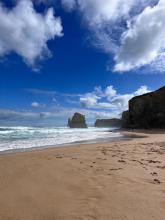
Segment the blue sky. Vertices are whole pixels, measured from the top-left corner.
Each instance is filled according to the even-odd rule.
[[[105,0],[101,1],[95,0],[60,0],[48,1],[14,0],[3,0],[0,6],[0,71],[1,75],[0,84],[0,121],[2,125],[32,124],[59,125],[64,125],[69,117],[76,111],[82,112],[91,123],[97,118],[120,117],[122,111],[127,109],[128,100],[134,96],[155,90],[164,85],[165,80],[164,65],[165,30],[161,26],[165,20],[165,1],[139,0],[136,2],[122,0],[119,5],[119,1]]]

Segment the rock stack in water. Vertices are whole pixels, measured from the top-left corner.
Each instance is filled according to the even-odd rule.
[[[132,98],[129,102],[129,110],[124,112],[123,111],[122,120],[122,127],[127,128],[165,128],[165,87],[163,87],[158,90],[154,92],[149,93],[139,96]]]
[[[68,119],[68,127],[73,128],[87,128],[86,119],[85,121],[85,116],[81,114],[76,112],[73,117]]]

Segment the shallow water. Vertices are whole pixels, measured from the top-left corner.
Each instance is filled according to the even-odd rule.
[[[108,139],[109,140],[122,137],[123,136],[119,133],[115,132],[109,132],[111,131],[115,128],[98,128],[90,127],[87,129],[72,129],[65,127],[22,127],[18,126],[20,127],[0,127],[0,151],[17,150],[33,148],[36,148],[48,146],[56,146],[75,143],[76,142],[82,143],[91,142],[97,142],[97,140],[104,140]]]

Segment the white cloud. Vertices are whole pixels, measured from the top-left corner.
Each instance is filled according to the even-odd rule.
[[[148,65],[154,69],[160,71],[164,71],[165,67],[164,55],[165,43],[165,30],[163,27],[165,20],[165,0],[114,0],[75,0],[73,1],[61,0],[63,4],[67,5],[66,7],[71,10],[76,8],[80,13],[83,20],[87,26],[91,33],[91,40],[93,45],[101,49],[109,55],[113,56],[115,62],[114,71],[119,72],[128,71]]]
[[[150,91],[147,86],[141,86],[135,93],[134,91],[134,95],[137,96],[150,92]]]
[[[103,118],[115,117],[113,116],[117,115],[112,112],[110,112],[102,110],[94,110],[82,108],[70,108],[60,107],[56,107],[50,112],[44,112],[42,113],[44,118],[62,117],[66,118],[66,120],[70,117],[76,112],[80,112],[80,113],[85,115],[87,119],[92,119],[101,118],[105,117]]]
[[[14,52],[22,57],[23,59],[29,66],[34,66],[37,59],[42,59],[46,56],[50,56],[51,53],[47,46],[47,41],[62,36],[62,27],[60,18],[55,17],[53,9],[49,8],[44,14],[39,13],[34,9],[32,1],[28,0],[22,0],[17,2],[16,6],[14,8],[10,9],[5,8],[1,3],[0,6],[0,56],[2,57],[12,52]]]
[[[19,111],[7,109],[0,109],[0,120],[4,120],[8,122],[8,121],[12,120],[16,120],[22,118],[22,119],[25,118],[29,118],[33,119],[38,117],[39,119],[39,117],[38,113],[36,113],[25,111]]]
[[[128,25],[128,29],[123,33],[121,42],[121,46],[118,51],[115,58],[116,62],[115,71],[128,71],[134,68],[137,68],[155,61],[164,52],[165,46],[165,31],[164,27],[165,19],[165,0],[160,0],[158,4],[153,7],[148,7],[140,14],[131,20]]]
[[[125,94],[121,94],[117,92],[118,91],[114,89],[113,86],[108,86],[105,90],[101,90],[100,94],[99,96],[97,92],[95,89],[92,93],[88,93],[84,95],[80,98],[80,102],[82,105],[84,107],[92,109],[107,109],[113,113],[115,115],[116,113],[116,116],[128,109],[128,104],[129,100],[135,96],[141,95],[146,93],[150,92],[150,91],[147,86],[142,86],[135,91],[136,92]]]
[[[148,86],[142,86],[138,89],[132,93],[126,94],[121,94],[116,91],[112,86],[110,86],[103,90],[99,87],[94,88],[94,91],[80,96],[80,103],[82,99],[84,101],[83,107],[75,108],[68,108],[55,105],[52,107],[47,108],[40,112],[26,111],[27,110],[21,111],[6,109],[0,109],[0,119],[1,125],[11,125],[11,124],[15,125],[22,124],[26,125],[33,124],[37,125],[38,124],[49,124],[56,125],[57,121],[61,121],[62,126],[67,123],[67,119],[72,116],[75,112],[79,112],[85,115],[88,120],[94,120],[98,118],[109,118],[120,117],[122,112],[128,108],[128,103],[129,99],[130,99],[136,95],[138,95],[149,92]],[[37,102],[33,102],[32,105],[35,108],[46,107],[46,106]],[[115,95],[110,94],[106,94],[107,88],[113,88],[116,92],[115,91]],[[96,100],[90,102],[91,97]],[[86,97],[86,103],[84,102]]]
[[[91,32],[91,40],[94,45],[102,49],[107,53],[111,53],[115,51],[117,46],[114,39],[112,35],[121,29],[120,24],[116,25],[116,22],[120,23],[119,22],[123,19],[121,18],[125,19],[128,17],[132,7],[136,5],[139,1],[141,2],[142,0],[137,0],[136,2],[131,0],[76,0],[72,1],[74,0],[69,1],[65,0],[61,0],[62,4],[66,5],[67,9],[77,9],[80,13],[83,20],[86,25]],[[67,5],[65,4],[67,1]]]
[[[128,103],[130,99],[134,97],[134,93],[130,94],[119,94],[112,98],[111,101],[109,98],[109,102],[112,103],[113,107],[114,112],[116,110],[122,112],[128,109]]]
[[[92,93],[88,93],[86,94],[82,97],[80,97],[80,102],[83,107],[95,106],[97,103],[98,99],[100,99],[98,96]]]
[[[31,103],[31,107],[36,108],[41,108],[45,107],[45,105],[35,101]]]
[[[112,87],[114,86],[108,86],[105,90],[105,96],[109,97],[110,98],[116,96],[116,90]]]
[[[134,1],[130,0],[101,0],[103,1],[97,0],[61,0],[63,5],[64,5],[68,8],[71,9],[75,8],[75,5],[83,14],[84,18],[88,23],[90,25],[102,25],[102,22],[110,21],[114,21],[123,16],[127,16],[131,8],[135,5]]]
[[[64,8],[69,11],[76,10],[79,12],[90,33],[90,40],[94,46],[102,49],[107,54],[113,57],[115,62],[114,71],[121,72],[128,71],[148,65],[153,69],[164,72],[165,66],[164,56],[165,32],[163,25],[165,21],[165,0],[89,0],[22,0],[20,1],[16,1],[17,3],[15,8],[9,10],[0,3],[0,56],[6,55],[12,52],[14,52],[21,56],[28,65],[34,66],[36,60],[42,59],[46,56],[50,56],[51,53],[47,46],[47,41],[62,36],[62,27],[61,20],[55,16],[52,8],[43,14],[37,12],[33,6],[33,2],[57,5],[61,3]]]
[[[5,109],[0,109],[0,121],[2,126],[21,125],[30,125],[28,124],[35,125],[54,125],[52,126],[58,125],[62,126],[67,125],[67,119],[72,116],[75,112],[79,112],[85,115],[88,121],[94,120],[98,118],[108,118],[115,117],[114,113],[103,111],[92,110],[81,108],[68,108],[56,107],[53,111],[37,112],[21,111]]]

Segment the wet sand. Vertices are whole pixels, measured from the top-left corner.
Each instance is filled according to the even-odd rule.
[[[110,143],[102,143],[55,148],[40,150],[0,155],[0,220],[152,220],[165,220],[165,132],[156,131],[147,132],[139,131],[135,133],[125,132],[126,137],[134,139],[129,140],[118,141]]]

